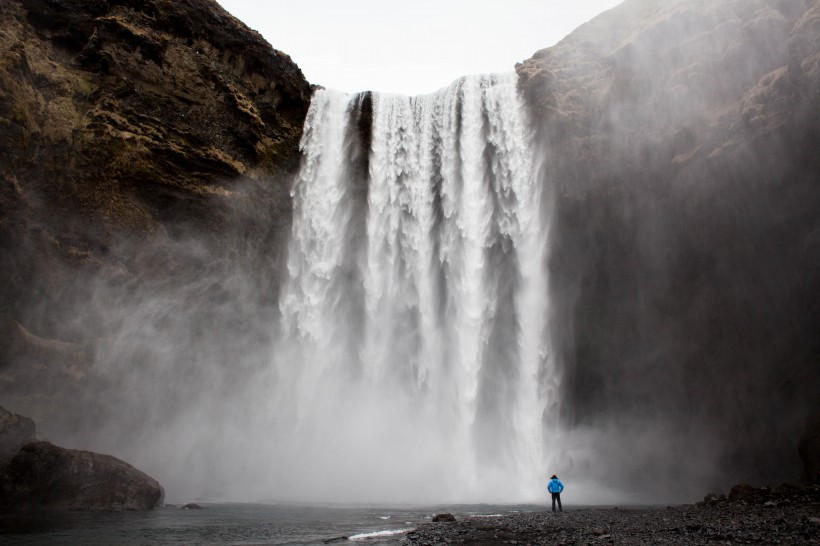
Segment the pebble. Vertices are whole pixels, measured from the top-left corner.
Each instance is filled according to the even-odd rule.
[[[492,522],[461,516],[456,523],[445,524],[423,524],[401,539],[401,544],[412,546],[447,544],[482,546],[505,544],[537,545],[544,544],[562,544],[569,546],[614,544],[621,545],[641,545],[645,544],[685,546],[725,544],[783,544],[820,545],[820,490],[800,498],[794,497],[788,502],[769,500],[757,503],[722,501],[707,504],[647,509],[614,508],[594,509],[565,509],[561,517],[554,517],[550,511],[523,513],[494,518]]]

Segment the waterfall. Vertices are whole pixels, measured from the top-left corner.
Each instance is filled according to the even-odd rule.
[[[547,221],[540,213],[541,190],[535,185],[529,137],[514,74],[462,78],[436,94],[413,97],[365,93],[353,96],[330,90],[316,91],[301,139],[302,165],[292,190],[294,209],[287,278],[280,301],[281,329],[275,357],[274,411],[278,487],[304,497],[327,500],[471,502],[537,500],[542,493],[547,454],[542,436],[550,395],[543,387],[550,375],[545,258]]]

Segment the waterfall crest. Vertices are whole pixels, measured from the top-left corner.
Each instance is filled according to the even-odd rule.
[[[536,500],[541,493],[547,457],[543,449],[542,424],[550,393],[538,387],[550,373],[545,270],[546,220],[540,216],[541,191],[535,185],[529,137],[514,74],[466,77],[435,94],[413,97],[316,91],[302,138],[303,163],[293,188],[294,214],[286,281],[280,303],[281,329],[275,357],[278,461],[291,471],[279,473],[278,486],[308,498],[455,502]]]

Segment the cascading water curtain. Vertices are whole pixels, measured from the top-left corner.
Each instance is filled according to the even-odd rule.
[[[549,375],[549,345],[545,330],[548,307],[545,272],[546,222],[539,214],[540,191],[534,183],[531,149],[514,74],[463,78],[438,93],[415,97],[369,94],[351,96],[329,90],[317,90],[304,128],[302,167],[293,189],[294,213],[286,280],[281,299],[281,333],[276,355],[274,450],[279,490],[298,498],[333,501],[518,502],[540,498],[544,482],[543,418],[548,402],[543,378]]]

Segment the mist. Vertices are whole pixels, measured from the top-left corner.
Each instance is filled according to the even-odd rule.
[[[818,203],[816,154],[809,151],[816,141],[816,98],[804,92],[816,87],[816,65],[804,44],[816,34],[807,23],[818,7],[813,3],[671,2],[647,11],[646,2],[630,1],[582,27],[555,48],[537,53],[519,69],[531,97],[540,151],[544,154],[540,178],[553,193],[549,252],[551,326],[555,363],[563,379],[561,423],[571,431],[588,430],[595,436],[600,455],[589,461],[568,447],[569,472],[650,498],[697,498],[705,490],[725,491],[739,481],[774,484],[803,474],[796,447],[816,403],[811,387],[817,380],[816,306],[817,246],[812,242],[817,223],[809,209]]]
[[[742,481],[775,484],[802,474],[797,446],[816,401],[818,378],[818,156],[816,2],[628,1],[517,66],[517,73],[464,77],[438,92],[414,97],[315,89],[302,136],[299,167],[286,180],[242,177],[220,181],[225,196],[172,206],[156,195],[153,202],[165,214],[162,226],[140,237],[116,232],[108,247],[86,251],[82,242],[96,237],[77,228],[73,263],[44,260],[25,274],[50,297],[34,292],[5,347],[10,357],[0,376],[3,406],[34,418],[41,436],[57,444],[119,456],[161,481],[169,502],[196,500],[362,503],[543,503],[547,476],[558,474],[567,486],[565,503],[586,504],[689,502]],[[43,241],[32,235],[14,250],[23,256]],[[30,234],[47,218],[31,218]]]

